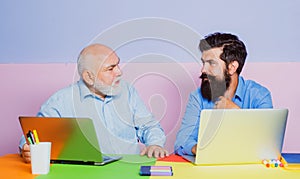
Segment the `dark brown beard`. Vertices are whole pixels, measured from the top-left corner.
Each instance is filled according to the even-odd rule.
[[[208,100],[209,101],[213,101],[213,102],[217,101],[219,97],[224,95],[225,91],[228,89],[231,79],[228,73],[227,74],[227,70],[225,70],[224,74],[225,80],[217,80],[216,77],[209,75],[205,74],[205,73],[200,76],[201,80],[202,78],[201,86],[201,90],[202,96]],[[208,80],[203,81],[206,77]]]

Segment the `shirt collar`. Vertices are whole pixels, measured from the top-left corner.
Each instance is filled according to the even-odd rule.
[[[235,99],[233,100],[238,99],[241,101],[243,98],[245,91],[245,84],[244,80],[240,75],[238,79],[238,84],[234,98]]]
[[[83,81],[81,78],[78,82],[78,83],[80,94],[81,101],[82,101],[87,98],[90,97],[95,98],[102,101],[107,102],[111,101],[113,97],[114,96],[106,96],[104,100],[95,95],[96,94],[91,93],[91,92],[84,82]]]
[[[78,86],[79,88],[81,101],[82,101],[86,98],[90,96],[92,97],[94,96],[90,91],[86,85],[81,78],[78,82]]]

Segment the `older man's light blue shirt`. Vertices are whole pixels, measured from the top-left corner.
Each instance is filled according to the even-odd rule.
[[[114,154],[138,154],[140,151],[139,141],[147,146],[154,145],[164,146],[166,139],[164,132],[159,123],[148,110],[134,88],[122,80],[120,84],[122,89],[120,94],[116,96],[108,96],[103,100],[91,93],[85,84],[81,80],[76,83],[66,88],[60,90],[50,97],[41,107],[38,116],[53,117],[80,117],[92,119],[94,124],[98,139],[98,142],[103,153]],[[20,147],[22,147],[25,142],[24,136],[20,142]]]
[[[185,114],[183,118],[181,126],[177,134],[177,136],[174,149],[176,154],[183,155],[193,155],[191,151],[192,147],[197,144],[200,119],[200,114],[202,109],[211,109],[214,107],[214,103],[202,97],[200,88],[191,93],[189,99],[186,109]],[[236,92],[232,100],[237,105],[241,108],[273,108],[271,95],[268,89],[253,81],[249,80],[244,80],[240,75]]]

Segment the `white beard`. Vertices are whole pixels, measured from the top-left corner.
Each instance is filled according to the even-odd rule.
[[[96,79],[94,83],[94,89],[99,92],[105,95],[111,96],[115,96],[119,94],[120,94],[121,90],[121,88],[120,83],[116,85],[115,82],[121,80],[121,77],[117,77],[113,82],[112,85],[107,85],[100,81],[101,80]]]

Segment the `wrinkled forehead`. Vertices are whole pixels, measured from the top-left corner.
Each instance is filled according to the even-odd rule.
[[[99,70],[110,67],[110,66],[115,65],[119,63],[119,58],[116,54],[115,52],[111,51],[107,51],[107,53],[106,53],[99,51],[98,52],[90,53],[85,54],[85,60],[92,65],[94,70]]]

